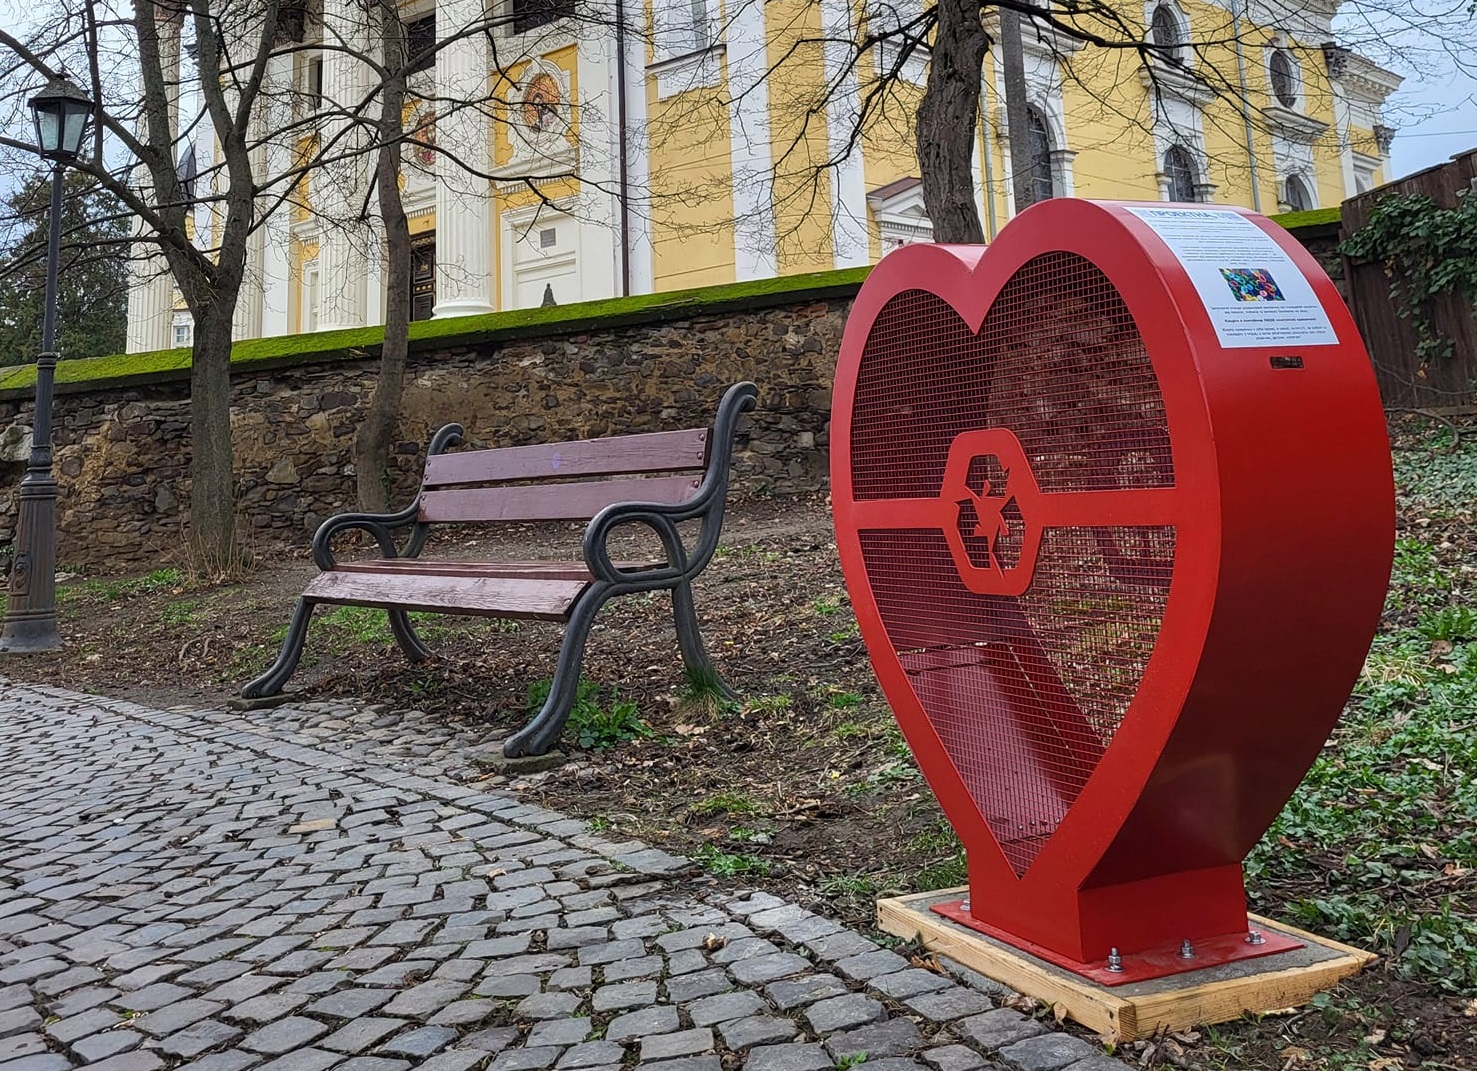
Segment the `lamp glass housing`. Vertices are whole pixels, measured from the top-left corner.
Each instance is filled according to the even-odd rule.
[[[43,155],[70,159],[79,155],[85,142],[92,111],[92,101],[76,87],[62,80],[56,80],[44,91],[29,100],[35,124],[38,145]]]

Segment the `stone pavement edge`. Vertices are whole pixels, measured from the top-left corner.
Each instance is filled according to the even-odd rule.
[[[395,741],[423,730],[399,717],[327,705],[247,714],[177,708],[168,711],[0,679],[0,1071],[59,1071],[84,1065],[106,1071],[403,1071],[567,1071],[645,1067],[657,1071],[813,1071],[864,1065],[868,1071],[1124,1071],[1101,1047],[1001,1004],[1010,992],[959,967],[952,976],[922,969],[863,935],[774,896],[695,876],[691,862],[636,841],[610,842],[581,822],[450,777],[458,742],[443,731],[417,756]]]

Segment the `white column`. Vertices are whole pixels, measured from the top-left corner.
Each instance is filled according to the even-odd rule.
[[[851,145],[852,135],[860,114],[860,96],[851,43],[855,38],[853,7],[847,0],[821,0],[822,19],[826,41],[823,50],[826,84],[836,88],[826,106],[828,149],[832,159],[839,161],[830,170],[833,250],[834,267],[839,268],[870,264],[870,247],[864,166],[860,144]]]
[[[436,14],[437,38],[451,41],[436,53],[436,82],[439,101],[436,131],[438,149],[436,157],[436,302],[432,316],[442,318],[493,312],[491,196],[489,180],[464,170],[458,160],[485,173],[491,170],[489,129],[485,112],[489,71],[485,33],[466,31],[485,22],[484,0],[438,0]],[[472,103],[452,108],[451,101]]]
[[[153,243],[136,242],[133,246],[127,316],[127,352],[146,352],[171,347],[173,280],[163,256],[149,250],[158,249]]]
[[[369,189],[371,156],[361,150],[370,141],[362,126],[333,113],[360,112],[367,121],[376,115],[361,109],[370,87],[367,67],[353,52],[364,54],[372,47],[367,13],[352,0],[325,0],[323,17],[325,49],[324,60],[325,103],[330,115],[319,132],[327,159],[335,161],[315,174],[310,190],[314,211],[320,222],[319,278],[320,306],[318,329],[325,330],[365,326],[367,251],[370,240],[366,227],[357,219]]]
[[[172,347],[172,337],[174,280],[165,259],[156,243],[137,240],[152,233],[137,220],[134,227],[135,242],[131,250],[127,321],[127,352],[146,352]],[[161,72],[169,89],[167,110],[169,127],[172,134],[178,130],[180,46],[180,22],[163,18],[158,24]],[[146,199],[152,198],[152,185],[146,177],[143,194]],[[148,174],[141,166],[140,173]]]
[[[577,65],[579,92],[578,164],[581,181],[579,194],[567,202],[572,225],[577,229],[574,267],[580,301],[620,296],[621,234],[619,204],[620,174],[618,85],[616,79],[616,33],[611,6],[612,23],[584,28],[578,35]],[[553,286],[557,301],[563,287]]]
[[[288,329],[289,290],[291,269],[290,254],[291,201],[281,201],[284,184],[273,184],[264,194],[265,208],[276,205],[263,224],[264,239],[259,269],[261,280],[261,302],[260,333],[262,337],[286,334]],[[271,124],[269,131],[286,131],[292,118],[293,54],[274,55],[268,62],[266,77],[269,88],[263,91],[273,113],[282,120]],[[285,174],[291,165],[293,146],[290,142],[299,135],[294,131],[269,138],[264,148],[263,172],[257,181],[264,185]]]

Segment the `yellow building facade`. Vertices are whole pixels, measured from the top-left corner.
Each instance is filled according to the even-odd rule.
[[[930,63],[926,41],[916,39],[925,0],[635,0],[597,11],[566,0],[410,0],[401,11],[413,54],[402,191],[413,234],[412,301],[415,317],[449,317],[871,264],[896,245],[931,239],[915,154],[915,118]],[[1383,181],[1392,131],[1382,123],[1382,106],[1401,79],[1333,42],[1334,4],[1290,12],[1248,0],[1146,0],[1118,11],[1120,47],[1088,46],[1039,20],[1024,20],[1025,86],[1030,135],[1016,153],[1005,135],[1005,78],[998,46],[983,69],[973,192],[988,239],[1014,214],[1013,167],[1028,167],[1033,199],[1056,196],[1235,203],[1270,213],[1330,206]],[[373,221],[350,223],[372,184],[368,153],[315,171],[255,234],[236,331],[243,338],[380,323],[384,314],[384,245]],[[295,131],[259,149],[269,172],[345,133],[327,118],[319,129],[302,120],[317,108],[374,94],[367,70],[348,50],[312,46],[365,35],[352,0],[321,0],[296,47],[271,61],[281,116],[264,115],[263,128]],[[180,311],[161,307],[156,287],[137,289],[130,307],[130,349],[180,344]]]

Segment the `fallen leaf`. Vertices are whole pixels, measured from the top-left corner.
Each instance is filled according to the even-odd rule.
[[[710,933],[703,939],[703,948],[710,952],[721,949],[727,945],[728,941],[727,937],[714,933]]]
[[[1370,1045],[1376,1045],[1384,1041],[1387,1035],[1387,1031],[1382,1028],[1376,1028],[1369,1034],[1365,1036],[1363,1040]]]
[[[1282,1050],[1279,1054],[1284,1060],[1282,1067],[1285,1070],[1310,1062],[1312,1058],[1308,1050],[1293,1046]]]

